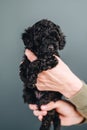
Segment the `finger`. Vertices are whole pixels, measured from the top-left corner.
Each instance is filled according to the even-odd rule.
[[[32,110],[37,110],[37,108],[38,110],[37,105],[29,104],[29,108]]]
[[[34,54],[34,53],[27,49],[25,50],[25,54],[27,57],[31,62],[37,59],[37,58]]]
[[[42,105],[41,108],[43,110],[47,110],[48,111],[53,109],[57,107],[56,106],[55,104],[57,103],[51,102],[46,105]]]
[[[60,109],[62,105],[64,108],[65,103],[64,105],[64,101],[60,100],[59,100],[55,102],[53,102],[53,101],[45,105],[43,105],[41,106],[41,110],[48,111],[53,109],[57,109],[55,108]]]
[[[44,91],[44,89],[47,90],[43,87],[45,86],[40,83],[38,81],[36,84],[38,90],[40,91]]]
[[[40,111],[36,110],[32,112],[34,113],[33,114],[36,116],[41,116],[39,115],[44,116],[47,114],[47,111]]]
[[[41,114],[39,117],[38,115],[38,118],[41,122],[43,118],[43,117]]]
[[[43,91],[49,90],[49,87],[48,89],[49,85],[48,87],[46,87],[48,84],[46,77],[45,77],[43,72],[42,71],[43,75],[42,73],[40,77],[38,76],[36,85],[38,89],[38,90]],[[40,75],[39,73],[38,75]]]

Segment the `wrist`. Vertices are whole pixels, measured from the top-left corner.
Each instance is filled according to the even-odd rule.
[[[82,87],[83,84],[82,81],[77,77],[75,75],[69,83],[67,83],[67,89],[68,90],[64,91],[63,95],[67,98],[71,98],[79,92]]]

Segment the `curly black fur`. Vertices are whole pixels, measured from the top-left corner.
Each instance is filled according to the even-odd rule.
[[[46,104],[50,102],[50,101],[54,101],[54,102],[60,99],[61,99],[62,94],[58,93],[60,92],[46,91],[41,91],[37,90],[36,85],[35,85],[37,81],[37,77],[40,72],[44,70],[50,69],[54,67],[58,64],[58,62],[54,55],[54,54],[58,56],[59,56],[58,50],[60,50],[64,48],[65,44],[65,37],[62,32],[59,26],[48,20],[44,19],[36,23],[31,27],[28,28],[22,35],[22,39],[26,48],[31,50],[37,56],[37,60],[30,62],[25,55],[24,55],[22,63],[20,66],[20,77],[24,84],[23,94],[24,102],[28,103],[29,104],[37,104],[39,110],[42,104]],[[51,125],[51,121],[52,121],[54,126],[54,130],[60,130],[60,120],[58,116],[58,113],[54,110],[52,110],[48,112],[46,116],[43,117],[42,123],[40,129],[41,130],[49,130]]]

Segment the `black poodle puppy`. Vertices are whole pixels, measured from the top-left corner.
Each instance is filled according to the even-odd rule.
[[[31,27],[30,27],[27,29],[25,31],[22,35],[22,39],[26,48],[30,50],[37,56],[37,60],[30,62],[24,54],[23,60],[20,66],[20,77],[24,84],[23,94],[24,102],[28,103],[29,104],[37,104],[39,111],[42,104],[46,104],[50,102],[50,101],[54,101],[54,102],[61,99],[62,95],[62,94],[58,92],[48,91],[39,91],[36,86],[37,78],[38,74],[43,71],[46,70],[50,69],[54,67],[59,63],[54,55],[60,56],[59,55],[58,50],[62,50],[64,47],[66,42],[65,41],[65,37],[62,32],[59,26],[48,20],[44,19],[36,23]],[[50,110],[52,111],[48,111],[47,115],[43,117],[42,123],[40,129],[41,130],[49,130],[51,125],[51,122],[53,122],[54,128],[54,130],[60,130],[60,120],[56,111],[57,110]]]

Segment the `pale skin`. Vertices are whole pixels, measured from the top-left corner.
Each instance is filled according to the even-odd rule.
[[[34,115],[37,116],[40,121],[42,121],[43,116],[44,116],[48,113],[46,112],[53,109],[57,109],[55,110],[59,113],[59,117],[61,121],[61,125],[64,126],[69,126],[81,123],[83,120],[84,119],[79,113],[76,109],[75,106],[74,107],[71,103],[61,100],[60,101],[54,102],[50,102],[50,103],[46,105],[42,105],[41,107],[41,111],[38,111],[37,106],[35,105],[30,104],[29,107],[32,111],[33,110]]]
[[[82,87],[82,83],[81,81],[69,68],[59,57],[55,56],[56,57],[58,61],[58,65],[55,67],[49,70],[41,72],[38,76],[37,81],[37,88],[41,91],[46,91],[48,90],[53,91],[57,91],[61,93],[66,97],[68,98],[72,98]],[[77,124],[79,124],[84,119],[75,108],[71,103],[64,101],[60,100],[62,101],[52,102],[50,102],[50,103],[46,105],[41,107],[41,111],[38,111],[36,105],[29,105],[29,108],[33,110],[35,116],[38,116],[39,120],[42,120],[43,116],[47,114],[47,111],[52,109],[55,108],[58,113],[61,120],[61,125],[66,126]],[[31,62],[37,59],[37,58],[30,50],[26,49],[25,54],[27,57]]]

